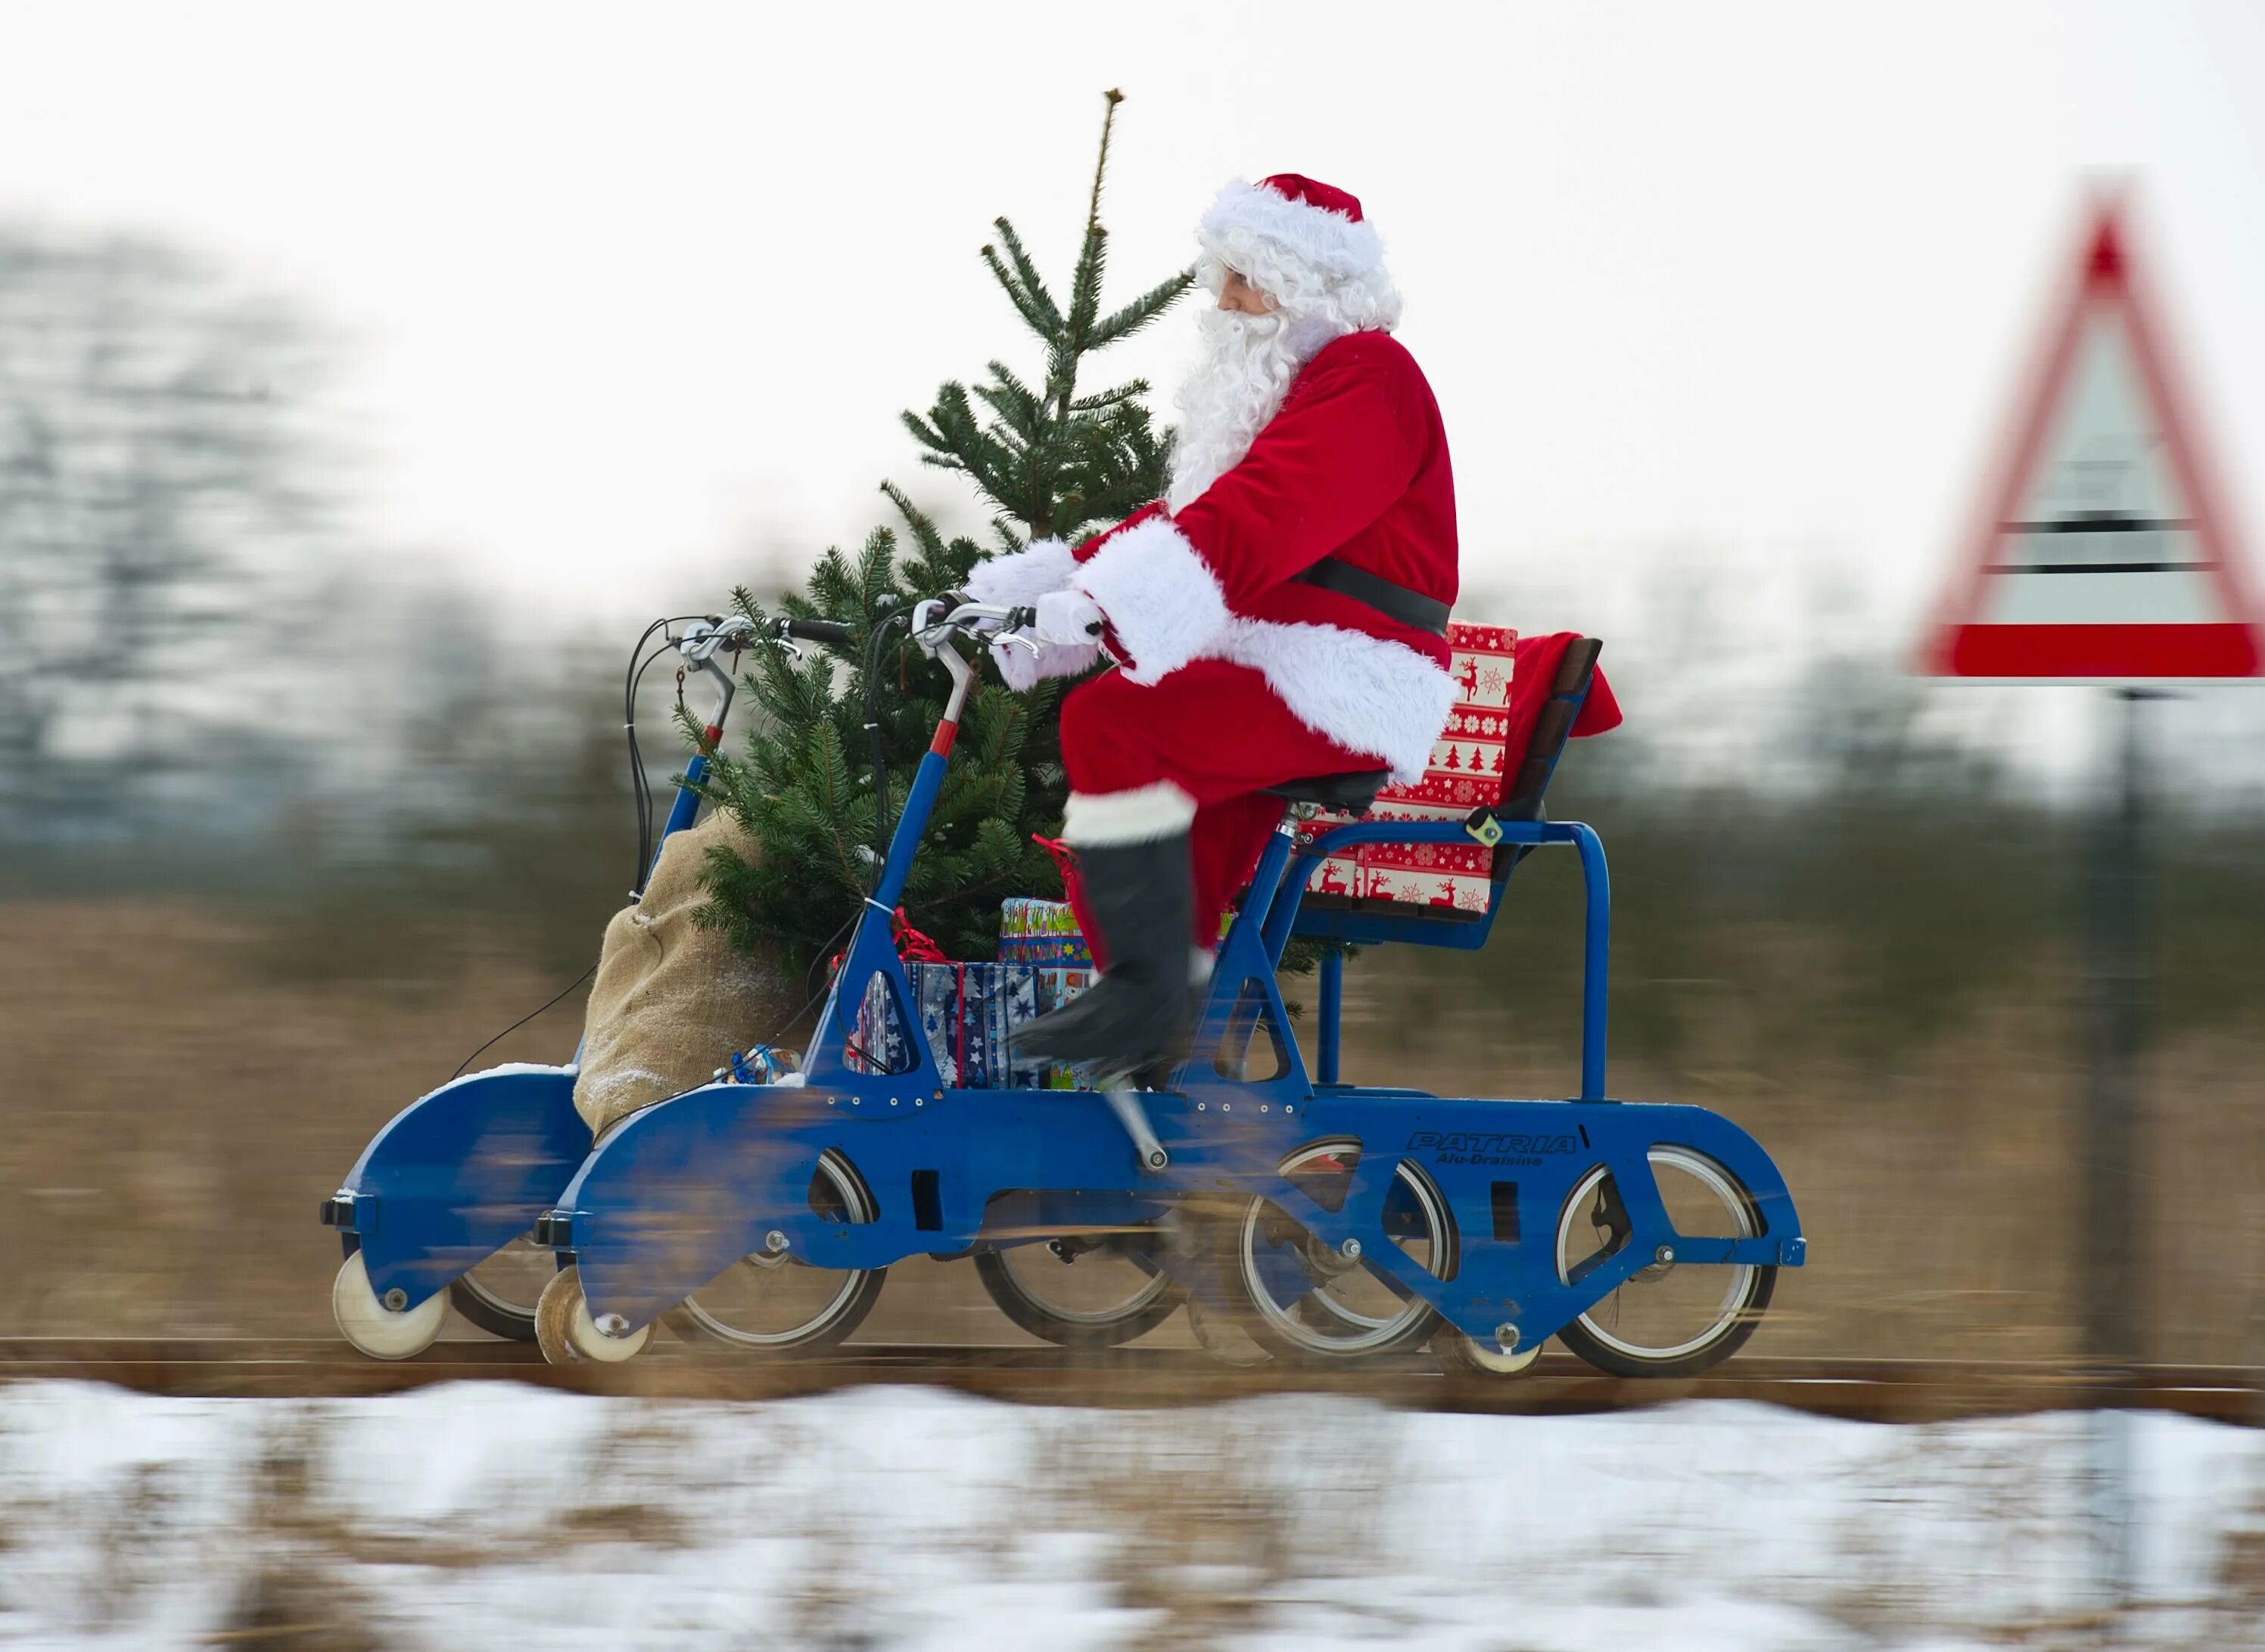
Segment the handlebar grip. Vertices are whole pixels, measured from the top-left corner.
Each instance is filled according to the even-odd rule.
[[[782,622],[781,629],[784,636],[798,640],[846,646],[853,645],[856,640],[854,628],[846,622],[789,618]]]

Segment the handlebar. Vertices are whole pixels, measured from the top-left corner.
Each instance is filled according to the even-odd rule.
[[[849,623],[831,621],[784,618],[773,622],[778,635],[790,639],[845,646],[855,643],[855,630]]]
[[[914,639],[929,647],[947,631],[972,636],[1005,636],[1016,642],[1026,640],[1011,635],[1035,622],[1035,611],[1027,608],[994,607],[970,602],[961,593],[952,593],[913,605],[909,628]],[[769,621],[769,634],[776,642],[798,641],[852,647],[857,639],[855,627],[843,622],[781,617]]]
[[[1036,622],[1035,609],[1025,607],[1005,607],[975,603],[956,592],[916,605],[913,620],[914,633],[927,647],[947,632],[956,632],[971,637],[1025,647],[1036,652],[1037,643],[1019,633]]]
[[[958,592],[912,604],[910,637],[923,651],[937,657],[944,636],[956,634],[999,644],[1017,645],[1037,652],[1038,644],[1022,632],[1036,622],[1035,609],[1026,607],[1002,607],[972,603]],[[848,622],[782,616],[769,619],[766,630],[769,640],[795,652],[794,643],[807,642],[851,648],[857,641],[856,629]],[[752,632],[745,619],[725,622],[733,641]],[[727,639],[720,635],[708,644],[710,648]]]

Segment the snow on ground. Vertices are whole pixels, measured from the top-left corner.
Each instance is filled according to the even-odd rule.
[[[870,1388],[769,1404],[653,1402],[474,1383],[359,1401],[165,1400],[74,1382],[0,1386],[0,1647],[46,1648],[604,1648],[953,1652],[1231,1647],[1268,1652],[1391,1645],[1451,1652],[1774,1652],[2072,1644],[2099,1601],[2087,1490],[2101,1421],[2072,1414],[1922,1427],[1875,1427],[1720,1401],[1594,1417],[1507,1418],[1397,1412],[1351,1399],[1289,1396],[1170,1411],[1021,1408],[916,1388]],[[2202,1648],[2265,1642],[2265,1435],[2167,1415],[2112,1418],[2138,1472],[2134,1567],[2145,1604],[2117,1631],[2122,1639]]]

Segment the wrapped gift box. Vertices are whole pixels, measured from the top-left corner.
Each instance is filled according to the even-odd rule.
[[[1092,985],[1099,975],[1089,961],[1078,965],[1041,965],[1038,971],[1042,1004],[1048,1009],[1067,1003]],[[1044,1069],[1038,1082],[1044,1088],[1061,1089],[1083,1089],[1090,1087],[1067,1066],[1055,1066]]]
[[[1450,622],[1447,637],[1459,695],[1421,782],[1383,789],[1366,819],[1373,821],[1461,819],[1477,806],[1499,803],[1513,761],[1506,750],[1507,718],[1516,631],[1507,628]],[[1372,844],[1327,857],[1315,873],[1308,892],[1483,911],[1489,902],[1493,851],[1474,841],[1450,845]],[[1352,819],[1348,816],[1325,812],[1300,826],[1300,836],[1308,841]]]
[[[1012,964],[911,963],[905,966],[914,1000],[910,1012],[916,1015],[947,1088],[1077,1088],[1067,1070],[1040,1064],[1016,1064],[1009,1059],[1009,1037],[1015,1030],[1086,988],[1094,978],[1090,968]],[[856,1044],[849,1063],[857,1071],[895,1071],[907,1064],[905,1034],[896,1017],[888,1014],[885,984],[876,976],[857,1016]]]
[[[1066,902],[1031,897],[1010,897],[1002,902],[999,955],[1000,962],[1038,965],[1043,1002],[1049,1008],[1065,1004],[1092,984],[1097,974],[1072,907]],[[1046,1088],[1072,1088],[1082,1087],[1068,1067],[1050,1068],[1044,1081]]]
[[[1000,962],[1036,964],[1057,969],[1091,970],[1092,959],[1068,903],[1026,897],[1013,897],[1002,902],[998,956]]]
[[[1021,964],[913,964],[907,966],[918,1002],[921,1025],[948,1086],[977,1088],[1030,1087],[1045,1083],[1045,1067],[1013,1067],[1009,1061],[1009,1032],[1034,1019],[1047,1007],[1038,966]]]

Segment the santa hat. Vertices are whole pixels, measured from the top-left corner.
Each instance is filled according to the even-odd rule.
[[[1254,278],[1261,273],[1249,267],[1254,250],[1274,267],[1319,286],[1373,282],[1383,275],[1384,258],[1382,242],[1365,219],[1359,200],[1349,193],[1298,174],[1276,174],[1252,185],[1236,181],[1224,188],[1201,219],[1197,237],[1205,251],[1222,263]]]

